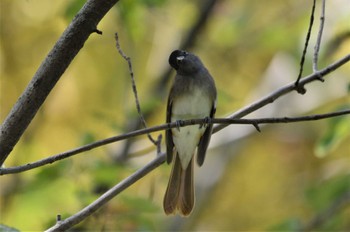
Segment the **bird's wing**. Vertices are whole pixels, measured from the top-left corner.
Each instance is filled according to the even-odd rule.
[[[168,164],[172,162],[173,156],[173,150],[174,146],[171,129],[169,129],[165,131],[166,135],[165,137],[166,143],[166,148],[167,162]],[[166,123],[170,123],[171,122],[172,108],[172,103],[174,103],[170,100],[170,96],[169,95],[167,106]]]
[[[204,162],[206,153],[210,140],[211,137],[213,124],[209,124],[206,129],[200,140],[198,144],[197,155],[197,164],[201,167]],[[216,110],[216,104],[214,101],[210,114],[210,118],[214,118],[214,117]]]

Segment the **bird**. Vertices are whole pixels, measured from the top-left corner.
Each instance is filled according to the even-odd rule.
[[[195,202],[194,185],[194,155],[197,150],[196,159],[198,166],[202,166],[204,162],[206,153],[210,140],[212,132],[212,124],[208,121],[213,118],[216,112],[217,92],[213,78],[203,64],[199,57],[189,52],[180,50],[175,50],[170,55],[168,60],[170,65],[176,72],[175,78],[172,86],[170,90],[167,102],[166,119],[167,123],[175,122],[179,125],[174,128],[166,130],[165,134],[166,148],[166,159],[168,164],[173,163],[169,180],[163,202],[164,211],[166,215],[177,214],[181,216],[189,216],[193,210]],[[203,125],[193,125],[180,127],[181,120],[194,119],[203,118],[207,120]]]

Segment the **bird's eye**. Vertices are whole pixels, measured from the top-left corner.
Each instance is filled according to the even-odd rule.
[[[183,60],[185,57],[186,56],[179,56],[176,58],[178,62]]]
[[[186,56],[180,56],[176,57],[176,59],[177,65],[181,64],[185,57]]]

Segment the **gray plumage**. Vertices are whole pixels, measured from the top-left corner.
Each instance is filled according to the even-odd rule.
[[[200,167],[204,161],[207,148],[209,144],[212,131],[212,124],[202,126],[194,125],[166,130],[167,163],[171,163],[173,160],[173,165],[163,204],[165,213],[168,214],[173,214],[177,212],[181,215],[185,216],[189,215],[192,211],[194,204],[193,169],[193,158],[197,146],[197,163]],[[179,120],[183,120],[197,118],[213,118],[216,110],[216,91],[215,84],[213,79],[198,57],[193,54],[184,51],[176,50],[170,55],[169,60],[170,65],[177,71],[174,82],[169,94],[167,108],[166,122],[173,122]]]

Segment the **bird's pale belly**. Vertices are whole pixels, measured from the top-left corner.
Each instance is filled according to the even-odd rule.
[[[171,121],[184,120],[188,119],[201,118],[209,117],[212,103],[208,97],[200,91],[198,90],[192,92],[192,94],[185,96],[180,97],[174,100],[173,104]],[[205,131],[206,127],[198,125],[193,125],[184,127],[172,129],[173,141],[176,149],[180,157],[182,168],[186,169],[193,155],[201,137]]]

